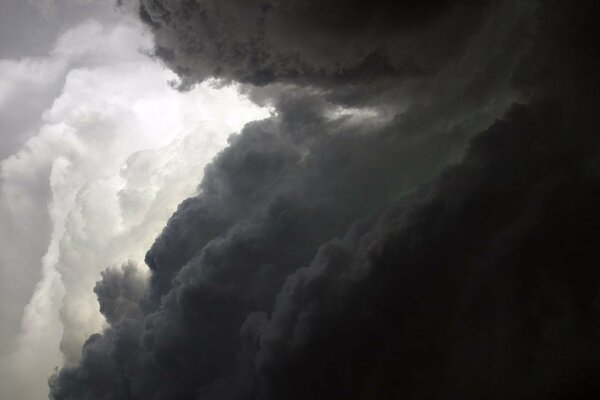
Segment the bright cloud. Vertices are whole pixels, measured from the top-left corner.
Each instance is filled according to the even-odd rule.
[[[19,86],[28,86],[33,93],[62,80],[62,90],[43,113],[35,134],[30,135],[22,147],[0,163],[0,215],[4,221],[0,228],[0,237],[10,250],[0,256],[4,300],[12,299],[11,294],[33,286],[34,280],[40,277],[24,309],[18,338],[10,338],[13,331],[5,328],[0,345],[4,346],[0,382],[11,379],[10,399],[45,399],[47,391],[46,378],[59,363],[77,361],[82,344],[91,333],[101,330],[104,323],[92,288],[105,268],[130,260],[142,265],[144,254],[180,202],[196,192],[205,165],[226,143],[227,137],[249,121],[266,117],[270,111],[259,108],[240,95],[235,87],[216,88],[207,83],[186,92],[175,91],[168,82],[176,79],[173,73],[144,55],[151,43],[138,26],[123,23],[108,29],[93,21],[64,32],[48,58],[0,62],[0,70],[22,77],[18,80],[0,80],[0,110],[12,99]],[[20,317],[24,304],[17,301],[3,311],[1,325],[14,325],[16,314]]]

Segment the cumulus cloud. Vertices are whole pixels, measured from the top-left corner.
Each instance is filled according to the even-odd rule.
[[[93,290],[104,268],[125,260],[141,262],[144,253],[181,200],[195,193],[205,165],[225,144],[228,136],[241,128],[245,122],[267,116],[269,111],[257,107],[239,95],[237,87],[217,88],[210,82],[184,94],[173,89],[170,84],[177,76],[146,56],[150,41],[138,26],[125,23],[109,26],[92,21],[64,32],[48,58],[5,63],[6,69],[23,75],[27,82],[64,79],[60,93],[43,113],[39,129],[20,148],[1,162],[2,179],[0,209],[4,218],[0,230],[3,240],[3,251],[1,256],[3,297],[2,328],[2,386],[7,396],[16,399],[45,398],[47,391],[45,379],[56,365],[78,361],[81,347],[89,335],[101,330],[105,321],[99,310]],[[119,311],[113,310],[108,320],[113,321]],[[39,78],[27,74],[38,71]],[[103,294],[109,287],[100,285]]]
[[[99,68],[111,60],[124,63],[131,61],[131,54],[137,57],[137,48],[142,44],[139,40],[128,43],[129,55],[125,51],[118,54],[103,43],[93,41],[99,36],[110,37],[109,32],[104,32],[99,24],[87,24],[66,33],[63,39],[48,56],[1,61],[3,94],[0,110],[2,117],[2,130],[0,135],[2,163],[2,195],[0,199],[0,211],[3,223],[0,229],[0,235],[4,244],[0,259],[2,277],[3,313],[2,353],[11,346],[3,343],[14,334],[22,310],[39,276],[39,269],[35,268],[46,251],[51,228],[46,206],[51,196],[50,186],[48,182],[52,159],[48,154],[59,152],[61,146],[69,147],[69,134],[62,135],[60,124],[44,124],[54,116],[46,115],[47,121],[43,120],[42,115],[60,93],[68,75],[79,67]],[[68,51],[70,45],[69,36],[89,37],[89,51]],[[132,30],[120,28],[110,32],[123,37]],[[93,48],[101,56],[94,60],[90,57]],[[30,139],[24,150],[20,149]],[[58,114],[54,120],[62,118]],[[39,138],[43,135],[47,140]]]
[[[98,298],[98,302],[100,307],[100,311],[105,317],[108,323],[115,324],[126,318],[136,317],[140,311],[138,305],[146,286],[146,278],[142,270],[137,266],[135,262],[129,261],[119,267],[110,267],[101,273],[102,279],[95,285],[94,290]]]
[[[397,3],[376,2],[371,8],[359,2],[276,2],[252,3],[180,2],[142,1],[141,16],[154,30],[157,52],[189,85],[209,77],[242,81],[253,99],[272,103],[274,116],[247,124],[206,169],[197,195],[182,202],[144,258],[150,272],[146,289],[126,315],[108,311],[114,322],[85,342],[79,362],[64,367],[49,379],[51,400],[84,399],[370,399],[374,398],[515,399],[592,398],[598,396],[598,328],[600,276],[593,263],[600,224],[598,203],[597,87],[597,60],[588,57],[594,47],[596,2],[585,1],[573,6],[561,1]],[[110,287],[123,288],[131,284],[125,274],[110,273]],[[368,65],[368,57],[383,57],[383,70]],[[382,73],[403,68],[409,62],[415,73]],[[111,305],[123,292],[115,289],[112,297],[99,299]],[[364,61],[370,73],[357,72]]]

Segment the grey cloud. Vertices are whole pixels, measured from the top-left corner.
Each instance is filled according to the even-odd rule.
[[[488,2],[469,1],[451,2],[442,0],[429,2],[402,1],[398,2],[377,1],[373,2],[328,0],[299,2],[292,1],[230,2],[207,1],[197,2],[163,1],[141,1],[140,15],[154,30],[157,54],[188,80],[201,80],[213,76],[261,85],[277,81],[324,85],[432,74],[460,52],[469,38],[482,24]]]
[[[48,381],[53,391],[49,398],[82,399],[89,400],[102,398],[107,399],[131,399],[130,390],[131,386],[129,377],[136,372],[133,366],[129,366],[125,363],[136,351],[138,344],[138,339],[142,328],[139,323],[131,319],[124,319],[117,327],[106,330],[103,335],[95,334],[89,337],[82,352],[82,359],[80,367],[76,369],[62,368],[60,376],[51,377]]]
[[[226,46],[253,37],[257,25],[282,28],[281,42],[261,44],[267,55],[260,61],[277,71],[268,78],[279,81],[279,88],[250,89],[257,98],[273,100],[277,115],[247,125],[207,169],[197,197],[184,201],[145,257],[152,273],[148,288],[140,302],[142,316],[114,324],[84,345],[81,365],[62,368],[51,380],[51,399],[393,399],[507,399],[595,398],[598,394],[600,276],[593,263],[600,224],[598,197],[597,94],[588,88],[597,86],[596,61],[588,62],[595,30],[593,1],[585,1],[574,7],[559,1],[539,2],[532,24],[521,26],[522,16],[503,2],[480,12],[456,20],[451,3],[439,2],[427,9],[409,8],[412,23],[397,29],[385,22],[377,2],[370,16],[379,22],[371,43],[366,22],[358,17],[358,27],[348,22],[363,3],[354,2],[336,19],[322,21],[312,12],[335,3],[281,3],[263,10],[250,5],[155,1],[141,7],[154,26],[158,48],[169,46],[171,52],[161,53],[174,68],[194,81],[211,75],[261,84],[259,69],[250,64],[253,47],[235,59],[248,74],[238,72]],[[444,23],[461,27],[447,53],[463,50],[461,58],[436,62],[431,76],[406,84],[398,81],[380,91],[376,118],[330,117],[342,101],[336,96],[357,95],[331,73],[336,60],[353,69],[346,45],[322,58],[314,55],[321,47],[295,41],[291,32],[304,32],[311,26],[316,39],[332,33],[323,46],[336,44],[337,35],[360,36],[359,49],[369,53],[385,32],[401,44],[403,35],[417,43],[429,34],[436,36]],[[287,49],[294,49],[298,59],[295,76],[289,66]],[[498,44],[493,38],[500,26],[510,27]],[[328,79],[324,85],[312,73],[319,67]],[[367,92],[374,97],[376,85],[366,76]],[[515,104],[503,115],[502,111],[518,95],[525,104]],[[249,18],[233,30],[242,15]],[[400,5],[390,10],[392,20]],[[509,78],[520,92],[516,96]]]
[[[396,124],[385,128],[369,122],[348,125],[344,119],[330,120],[322,113],[330,106],[319,96],[293,94],[279,98],[277,117],[248,124],[241,134],[230,138],[230,145],[206,170],[199,197],[186,200],[179,208],[147,255],[146,260],[152,272],[148,290],[140,305],[145,313],[143,334],[139,337],[140,353],[131,361],[139,372],[132,384],[132,393],[141,398],[149,397],[190,396],[198,390],[215,391],[214,384],[229,386],[237,380],[238,354],[243,350],[239,341],[239,331],[247,315],[253,312],[268,312],[287,276],[299,268],[307,266],[321,244],[339,235],[357,218],[372,209],[380,207],[434,176],[437,170],[451,161],[452,155],[433,133],[420,138],[393,134]],[[55,398],[69,398],[61,377],[54,382]],[[64,373],[66,378],[75,370],[66,368]]]
[[[113,325],[125,318],[132,318],[139,317],[140,312],[139,307],[139,301],[146,288],[146,278],[141,273],[135,262],[130,261],[117,268],[115,267],[107,269],[101,273],[102,279],[98,281],[94,289],[97,296],[100,307],[100,311],[105,317],[108,323]]]
[[[596,174],[585,167],[590,157],[582,147],[574,154],[565,154],[560,146],[535,149],[546,135],[559,134],[561,125],[572,122],[573,115],[560,116],[562,106],[538,104],[516,107],[474,140],[463,162],[400,203],[359,223],[342,239],[324,245],[310,266],[288,277],[270,316],[251,315],[242,331],[259,373],[258,398],[413,398],[519,399],[590,398],[599,393],[597,357],[600,347],[594,332],[598,331],[600,275],[589,261],[594,258],[600,215],[595,204],[599,187]],[[566,165],[574,170],[568,175],[563,172]]]

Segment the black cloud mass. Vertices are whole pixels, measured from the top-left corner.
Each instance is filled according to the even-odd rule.
[[[95,290],[109,326],[86,341],[79,364],[62,367],[49,381],[51,400],[360,399],[591,399],[600,397],[600,274],[597,257],[600,222],[600,158],[597,36],[599,4],[594,1],[448,1],[142,0],[139,14],[156,35],[156,55],[181,76],[184,87],[208,78],[242,83],[252,99],[273,106],[273,117],[248,124],[208,166],[197,196],[183,202],[145,257],[152,274],[147,284],[132,265],[106,270]]]

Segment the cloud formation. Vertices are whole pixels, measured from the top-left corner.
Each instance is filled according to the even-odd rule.
[[[99,310],[93,290],[101,271],[124,260],[141,263],[144,254],[180,201],[194,194],[206,163],[225,145],[228,136],[242,127],[245,122],[270,115],[267,110],[258,108],[240,95],[236,87],[216,88],[209,82],[186,93],[175,91],[170,84],[177,76],[147,57],[151,42],[138,25],[125,22],[103,25],[96,21],[89,21],[63,33],[48,57],[3,62],[3,68],[22,78],[21,82],[7,80],[8,86],[33,88],[27,95],[39,94],[47,108],[40,112],[37,130],[33,132],[12,131],[22,142],[2,148],[10,155],[1,161],[0,203],[2,250],[0,257],[2,312],[0,316],[0,385],[4,396],[14,399],[40,399],[47,396],[47,377],[55,366],[76,362],[81,356],[81,347],[89,335],[102,329],[105,321]],[[28,110],[34,127],[36,123],[35,105]],[[115,306],[108,320],[116,319],[121,306]]]
[[[140,311],[138,305],[141,297],[146,287],[147,279],[134,262],[129,261],[125,263],[119,268],[114,267],[108,268],[101,273],[102,279],[95,284],[94,291],[98,298],[101,313],[105,316],[106,320],[109,324],[113,325],[126,318],[136,317]]]
[[[114,322],[85,342],[79,364],[66,366],[50,379],[50,399],[393,399],[528,399],[595,398],[600,392],[598,381],[600,276],[593,263],[600,224],[599,199],[597,59],[593,59],[596,2],[583,1],[574,6],[561,1],[396,3],[384,14],[385,2],[375,2],[370,9],[361,2],[277,2],[253,3],[180,2],[143,0],[140,14],[154,30],[158,54],[191,84],[211,76],[258,85],[246,87],[255,100],[272,102],[276,112],[270,119],[248,123],[207,168],[197,196],[184,200],[145,256],[151,275],[146,289],[128,315],[109,313]],[[416,73],[387,74],[369,64],[368,72],[339,78],[375,53],[398,70],[410,60]],[[100,303],[117,305],[123,293],[119,290],[103,290]],[[124,279],[113,287],[128,287],[125,274],[110,274],[110,279]],[[351,106],[372,108],[353,119]],[[370,100],[353,98],[366,92]]]
[[[424,3],[412,1],[395,2],[379,1],[373,2],[328,0],[299,2],[292,1],[234,2],[205,1],[196,3],[172,1],[142,1],[140,14],[154,29],[158,54],[183,75],[202,80],[214,76],[262,85],[276,81],[332,85],[342,83],[434,73],[447,62],[450,56],[461,50],[468,38],[483,22],[486,2],[465,1],[451,2],[442,0]]]

